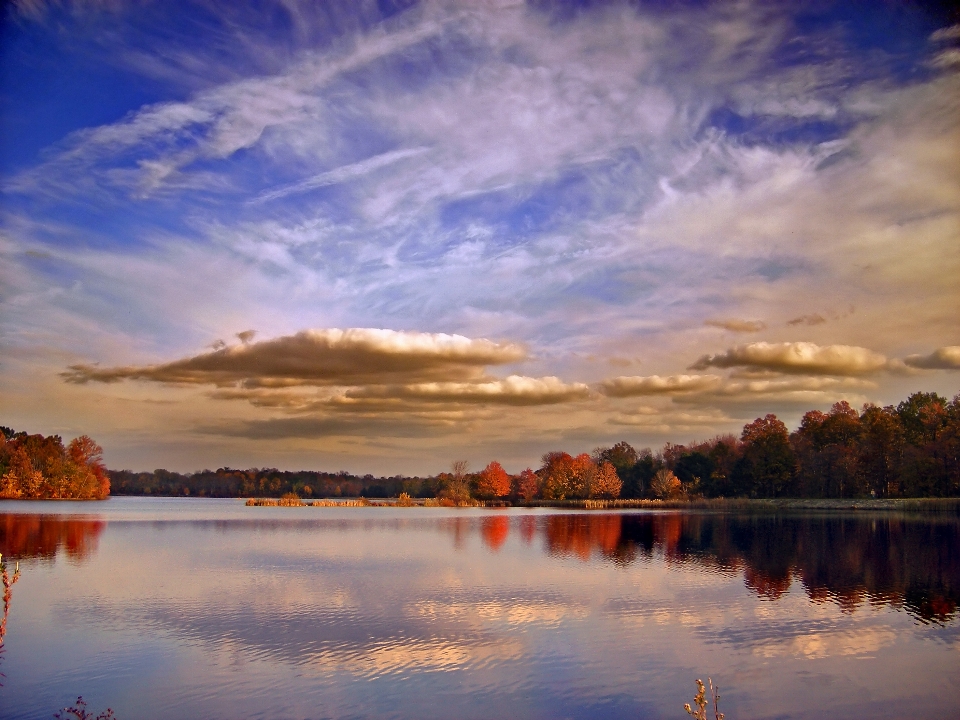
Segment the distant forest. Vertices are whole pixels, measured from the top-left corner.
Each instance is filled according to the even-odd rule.
[[[648,448],[637,450],[626,442],[574,456],[560,450],[543,455],[541,468],[509,476],[496,460],[477,473],[469,473],[465,462],[455,462],[449,472],[430,477],[377,477],[325,472],[222,468],[194,473],[109,471],[114,494],[216,497],[278,497],[291,493],[304,497],[398,497],[402,492],[414,497],[437,497],[456,505],[474,501],[525,502],[589,498],[778,497],[824,498],[960,497],[960,394],[951,401],[934,393],[917,392],[896,406],[867,405],[859,412],[844,401],[836,403],[828,412],[809,411],[793,433],[772,413],[744,426],[741,436],[727,435],[686,445],[668,444],[656,452]]]

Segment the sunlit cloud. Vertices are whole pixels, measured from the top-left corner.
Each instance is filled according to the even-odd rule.
[[[345,397],[358,399],[391,398],[421,402],[442,403],[470,403],[516,405],[540,405],[561,403],[588,398],[591,390],[585,383],[565,383],[556,377],[533,378],[512,375],[504,379],[485,382],[467,383],[436,382],[399,386],[369,386],[348,391]]]
[[[820,346],[809,342],[796,342],[774,343],[759,342],[736,346],[720,354],[702,356],[689,369],[704,370],[711,367],[722,368],[744,367],[768,369],[786,373],[841,375],[856,375],[872,373],[887,367],[887,358],[883,355],[862,347],[843,345]]]
[[[484,366],[517,362],[526,358],[525,349],[515,344],[469,339],[462,336],[361,328],[347,329],[306,330],[291,336],[227,347],[169,363],[148,366],[101,368],[89,365],[74,365],[63,375],[71,383],[111,383],[126,379],[176,384],[204,384],[225,385],[242,383],[248,387],[285,387],[301,385],[349,385],[403,381],[460,380],[482,378]]]
[[[604,393],[612,397],[625,397],[649,395],[668,395],[695,392],[700,392],[722,385],[723,379],[716,375],[678,375],[661,377],[657,375],[651,376],[623,376],[604,381],[601,386]]]
[[[911,367],[923,369],[936,369],[951,370],[960,369],[960,346],[947,346],[938,348],[930,354],[925,356],[921,355],[911,355],[902,360],[905,364]]]

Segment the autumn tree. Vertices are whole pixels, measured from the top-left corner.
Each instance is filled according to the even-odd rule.
[[[901,421],[906,441],[901,467],[901,480],[907,494],[921,496],[948,495],[950,483],[948,469],[950,458],[945,437],[949,435],[950,415],[946,399],[934,393],[917,392],[897,406],[897,414]]]
[[[753,497],[777,497],[790,492],[795,463],[794,453],[789,441],[787,427],[772,413],[744,426],[741,437],[742,445],[742,454],[734,468],[733,484],[738,494]]]
[[[674,465],[674,471],[689,493],[701,493],[705,487],[710,486],[710,479],[714,469],[714,465],[710,457],[699,450],[687,450],[678,457]]]
[[[904,450],[905,440],[902,423],[893,406],[881,407],[866,404],[861,415],[862,434],[859,449],[859,461],[865,480],[867,489],[877,497],[886,497],[897,496],[901,494],[899,469]]]
[[[77,469],[79,483],[83,483],[85,488],[89,484],[90,496],[104,498],[110,494],[110,480],[105,466],[103,462],[103,449],[88,436],[84,435],[71,441],[67,448],[67,455]],[[78,475],[85,475],[89,476],[81,480]]]
[[[866,492],[863,474],[860,467],[860,440],[863,432],[859,415],[845,400],[833,405],[829,413],[813,411],[804,414],[800,427],[791,437],[792,447],[797,460],[797,477],[800,494],[817,497],[846,497],[862,495]]]
[[[517,478],[517,496],[528,502],[534,499],[537,495],[539,491],[539,479],[536,473],[532,469],[528,468],[521,472]]]
[[[479,474],[476,484],[476,493],[479,498],[486,499],[500,498],[505,497],[510,494],[511,485],[509,476],[499,462],[492,460]]]
[[[615,499],[619,497],[622,487],[622,483],[613,464],[606,461],[602,461],[597,465],[594,475],[590,493],[591,497]]]
[[[582,462],[565,452],[550,452],[543,455],[543,465],[539,472],[541,479],[541,493],[543,498],[549,500],[561,500],[583,496],[585,488],[582,484]]]
[[[682,491],[682,484],[675,474],[670,470],[666,468],[661,468],[654,476],[650,484],[650,491],[656,498],[663,499],[668,499],[676,497],[680,495]]]
[[[447,480],[443,495],[450,500],[459,505],[468,502],[470,498],[470,486],[467,474],[469,467],[468,461],[464,460],[456,460],[451,465],[451,472]]]
[[[0,497],[12,499],[72,498],[79,499],[104,499],[110,492],[109,476],[102,462],[102,449],[86,435],[76,439],[65,449],[60,436],[29,435],[25,433],[9,434],[5,431],[0,439]]]

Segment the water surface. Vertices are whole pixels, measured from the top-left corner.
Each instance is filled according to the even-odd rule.
[[[113,498],[103,503],[0,503],[0,552],[21,562],[22,578],[13,589],[0,692],[0,717],[46,718],[81,694],[96,711],[111,706],[121,718],[682,718],[696,678],[710,676],[720,683],[727,718],[955,717],[960,696],[960,522],[956,516],[850,515],[746,515],[667,512],[585,512],[418,508],[249,508],[235,500]]]

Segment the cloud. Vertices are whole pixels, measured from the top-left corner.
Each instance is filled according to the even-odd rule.
[[[787,321],[787,325],[801,325],[813,326],[822,324],[827,322],[826,318],[819,314],[810,314],[799,316]]]
[[[843,345],[820,346],[809,342],[794,342],[774,343],[758,342],[736,346],[721,354],[704,355],[689,368],[695,370],[704,370],[711,367],[722,368],[744,367],[768,369],[785,373],[840,375],[856,375],[876,372],[887,367],[888,361],[883,355],[862,347]]]
[[[497,404],[510,405],[547,405],[585,399],[590,396],[589,386],[582,383],[564,383],[556,377],[533,378],[512,375],[502,380],[472,383],[441,382],[425,383],[401,386],[377,386],[352,389],[345,394],[348,399],[369,399],[376,398],[409,400],[417,402]]]
[[[287,417],[231,422],[212,423],[198,427],[197,431],[203,434],[245,438],[257,440],[304,439],[345,436],[369,438],[380,437],[403,438],[421,438],[426,433],[436,436],[455,432],[459,425],[453,422],[412,417],[397,423],[396,418],[361,415],[360,416],[304,417]]]
[[[386,167],[407,158],[426,152],[428,148],[421,147],[391,151],[354,163],[347,165],[316,175],[301,182],[263,193],[256,198],[254,202],[269,202],[289,195],[303,192],[356,179],[382,168]]]
[[[724,320],[709,319],[704,322],[704,325],[724,329],[733,332],[747,333],[758,332],[766,328],[766,324],[762,321],[756,320],[729,319]]]
[[[948,27],[942,28],[936,31],[929,37],[932,42],[947,42],[955,40],[960,40],[960,24],[956,24]]]
[[[658,408],[650,407],[640,407],[633,410],[616,413],[609,418],[607,422],[612,425],[636,427],[662,433],[673,431],[685,431],[696,428],[715,427],[738,423],[738,419],[731,417],[720,410],[708,408],[698,409],[694,411],[684,410],[678,410],[673,407]]]
[[[960,369],[960,346],[945,346],[937,349],[930,354],[925,356],[919,355],[911,355],[904,359],[904,363],[908,366],[915,368],[926,369],[938,369],[953,370]]]
[[[709,390],[705,394],[721,397],[773,396],[784,397],[789,395],[819,393],[827,391],[836,392],[848,390],[859,390],[876,387],[874,383],[856,378],[811,377],[790,377],[775,379],[729,380]]]
[[[716,375],[677,375],[662,377],[658,375],[650,376],[623,376],[604,381],[601,385],[602,391],[605,395],[612,397],[627,397],[649,395],[670,395],[684,393],[699,392],[719,386],[722,382],[722,378]]]
[[[605,381],[601,386],[603,393],[608,396],[621,398],[639,396],[672,396],[676,398],[727,398],[783,395],[787,394],[870,388],[876,387],[871,382],[855,378],[805,377],[788,377],[778,376],[756,379],[737,379],[725,378],[715,375],[679,375],[663,377],[655,375],[646,377],[620,377]]]
[[[319,386],[377,384],[396,382],[452,382],[481,379],[483,366],[516,362],[526,358],[526,351],[519,345],[453,335],[360,328],[342,330],[335,328],[305,331],[276,339],[228,347],[165,364],[103,368],[90,365],[73,365],[62,376],[70,383],[102,382],[107,383],[130,379],[172,384],[211,384],[223,386],[240,383],[247,387],[289,387],[301,385]]]

